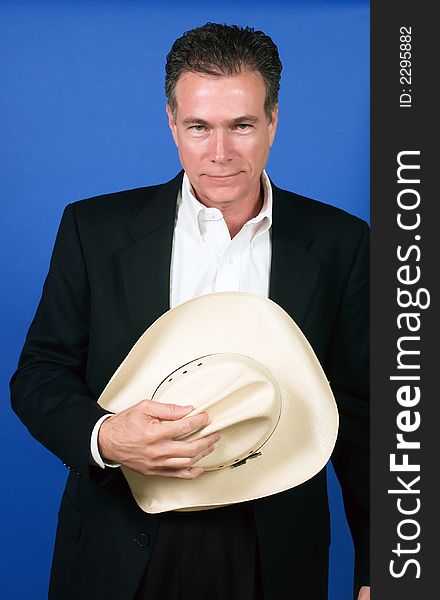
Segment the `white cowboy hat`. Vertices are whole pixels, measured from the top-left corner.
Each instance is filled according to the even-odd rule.
[[[238,292],[222,292],[196,297],[168,311],[150,326],[137,342],[112,377],[98,400],[100,405],[110,411],[117,413],[146,398],[161,402],[195,406],[193,414],[207,409],[210,416],[210,424],[187,439],[195,439],[219,430],[221,436],[213,452],[195,464],[205,467],[203,474],[193,480],[156,476],[145,476],[127,468],[122,469],[137,503],[147,514],[175,510],[201,510],[255,499],[281,492],[307,481],[325,466],[335,445],[338,427],[338,414],[335,401],[326,377],[308,341],[288,314],[271,300],[253,294]]]

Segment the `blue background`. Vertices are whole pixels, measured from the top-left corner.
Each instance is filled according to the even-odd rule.
[[[210,21],[250,25],[271,35],[279,48],[283,66],[278,133],[267,169],[276,185],[333,204],[368,220],[369,200],[369,4],[363,0],[266,2],[240,0],[233,2],[169,2],[163,5],[144,1],[65,1],[53,2],[2,2],[0,8],[0,112],[1,140],[0,161],[2,214],[1,251],[2,311],[0,434],[2,485],[0,500],[0,598],[41,600],[46,597],[58,506],[67,473],[59,461],[30,437],[10,409],[7,386],[38,301],[63,207],[72,200],[122,189],[158,183],[172,178],[179,169],[177,154],[167,127],[163,86],[165,57],[173,41],[184,31]],[[332,530],[330,600],[351,598],[353,552],[341,505],[339,487],[330,468]]]

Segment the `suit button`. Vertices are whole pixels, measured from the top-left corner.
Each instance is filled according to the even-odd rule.
[[[148,545],[149,543],[149,537],[148,535],[144,533],[140,533],[134,540],[139,547],[144,547]]]

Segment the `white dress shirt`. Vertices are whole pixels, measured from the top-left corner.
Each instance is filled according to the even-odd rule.
[[[173,242],[170,279],[170,304],[172,308],[185,301],[194,297],[212,292],[227,291],[246,291],[268,296],[271,247],[269,230],[272,222],[272,190],[267,175],[263,172],[262,178],[265,192],[263,206],[259,214],[248,221],[232,240],[221,211],[216,208],[208,208],[196,199],[192,192],[188,176],[184,175],[181,193],[178,198],[176,220]]]
[[[221,211],[216,208],[208,208],[195,198],[188,177],[184,174],[182,187],[177,200],[176,219],[173,240],[170,277],[170,304],[171,308],[191,298],[213,292],[226,291],[244,291],[259,294],[268,297],[271,256],[270,228],[272,223],[272,188],[267,174],[263,170],[262,179],[264,194],[263,207],[258,215],[246,222],[232,240]],[[101,467],[109,466],[114,467],[118,465],[104,463],[99,453],[97,440],[100,424],[111,415],[104,415],[97,422],[92,432],[91,441],[91,454],[95,462]]]

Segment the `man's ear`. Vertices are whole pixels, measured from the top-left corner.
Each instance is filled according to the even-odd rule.
[[[269,124],[269,143],[270,147],[272,146],[275,138],[275,136],[278,120],[278,104],[276,104],[272,111],[272,118]]]
[[[178,144],[177,131],[176,125],[172,111],[169,105],[167,103],[166,110],[168,117],[168,121],[171,132],[175,143],[178,148]]]

